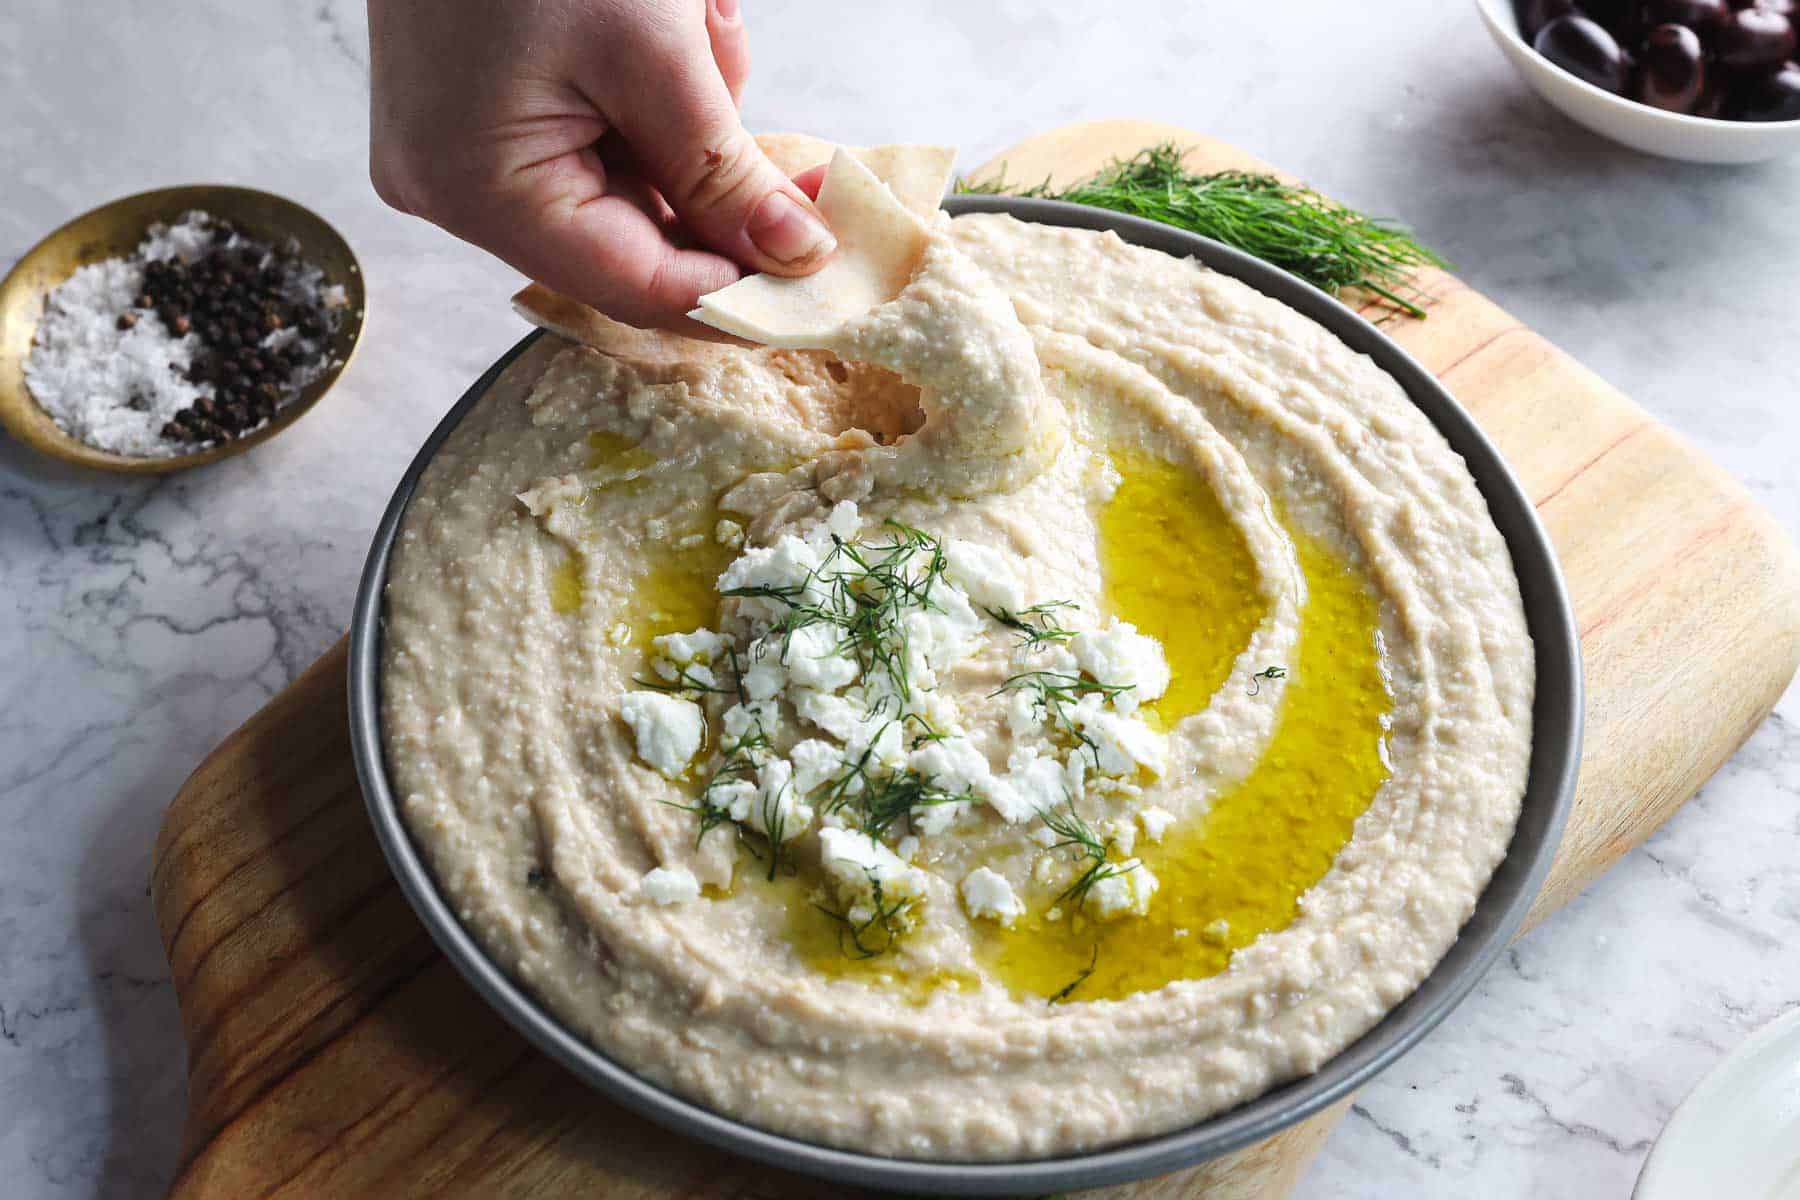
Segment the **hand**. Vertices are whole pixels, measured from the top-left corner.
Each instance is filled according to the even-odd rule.
[[[768,160],[740,124],[736,104],[749,67],[748,42],[736,0],[369,0],[372,75],[371,178],[383,201],[487,249],[534,279],[630,324],[680,328],[698,296],[729,284],[745,269],[785,275],[808,274],[828,258],[837,245],[804,192]]]

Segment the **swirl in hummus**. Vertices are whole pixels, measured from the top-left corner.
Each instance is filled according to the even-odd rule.
[[[1530,755],[1533,656],[1509,555],[1464,464],[1387,375],[1318,326],[1230,278],[1099,233],[906,207],[848,152],[830,168],[849,278],[807,286],[746,280],[705,302],[701,316],[770,344],[742,349],[584,321],[582,345],[546,337],[468,414],[424,473],[393,551],[384,630],[382,706],[388,765],[407,820],[447,896],[488,952],[584,1038],[655,1082],[763,1128],[876,1154],[998,1161],[1075,1152],[1181,1127],[1321,1066],[1413,990],[1454,940],[1512,837]]]

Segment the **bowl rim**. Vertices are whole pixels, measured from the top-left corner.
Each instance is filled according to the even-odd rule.
[[[328,280],[345,288],[347,319],[329,341],[336,357],[263,427],[209,447],[161,457],[127,455],[90,445],[62,429],[30,392],[22,373],[43,314],[40,308],[23,334],[23,356],[0,365],[0,387],[18,389],[17,402],[0,403],[0,426],[17,442],[49,458],[74,466],[117,474],[162,475],[202,467],[246,452],[287,431],[317,406],[345,375],[359,348],[366,327],[368,306],[366,276],[351,244],[341,231],[319,212],[283,194],[235,184],[197,183],[147,189],[113,198],[72,217],[42,236],[0,277],[0,297],[27,283],[42,259],[53,254],[64,239],[101,227],[112,213],[131,212],[143,218],[139,242],[151,226],[187,210],[198,209],[231,221],[244,222],[243,213],[214,211],[243,204],[263,205],[292,215],[295,225],[312,225],[342,259],[346,277]],[[11,335],[10,323],[16,316],[9,305],[0,304],[0,334]],[[103,260],[101,253],[84,253],[76,268]],[[84,250],[105,252],[108,247],[98,242],[84,245]],[[52,289],[67,281],[65,274],[48,286]]]
[[[1663,120],[1674,126],[1722,134],[1746,140],[1800,130],[1800,118],[1778,121],[1741,121],[1671,112],[1609,92],[1581,79],[1548,59],[1524,39],[1513,0],[1474,0],[1475,5],[1492,31],[1509,41],[1547,70],[1578,89],[1615,107],[1618,111],[1630,113],[1648,120]]]
[[[1707,1111],[1725,1106],[1725,1098],[1741,1087],[1745,1075],[1755,1073],[1763,1057],[1791,1045],[1800,1051],[1800,1005],[1793,1005],[1761,1026],[1710,1066],[1671,1113],[1642,1164],[1630,1200],[1663,1200],[1680,1195],[1682,1169],[1706,1152],[1697,1148],[1696,1139],[1704,1136]],[[1757,1152],[1743,1146],[1725,1146],[1718,1149],[1719,1157]],[[1766,1111],[1756,1107],[1754,1097],[1748,1106],[1766,1115]]]
[[[494,364],[445,415],[403,475],[375,533],[354,604],[347,675],[350,738],[371,824],[403,891],[436,942],[468,982],[525,1038],[611,1099],[673,1131],[773,1166],[852,1185],[917,1193],[974,1196],[1079,1190],[1165,1174],[1256,1142],[1343,1099],[1411,1048],[1463,1000],[1523,925],[1561,840],[1578,773],[1583,721],[1583,679],[1574,616],[1552,547],[1523,489],[1485,435],[1435,378],[1393,341],[1336,299],[1268,264],[1216,242],[1154,222],[1063,202],[998,196],[952,196],[943,205],[951,214],[1004,213],[1036,223],[1113,232],[1128,242],[1201,261],[1300,311],[1390,372],[1466,461],[1515,561],[1538,671],[1531,764],[1521,815],[1509,847],[1455,941],[1417,989],[1318,1070],[1190,1127],[1090,1152],[1036,1160],[973,1163],[890,1158],[818,1144],[757,1128],[653,1085],[578,1037],[493,962],[458,920],[411,839],[387,782],[379,723],[379,642],[387,565],[399,523],[423,471],[445,439],[507,366],[545,334],[532,331]]]

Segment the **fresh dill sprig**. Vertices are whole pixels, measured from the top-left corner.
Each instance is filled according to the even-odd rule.
[[[1110,854],[1114,842],[1110,838],[1103,840],[1079,813],[1071,796],[1067,801],[1067,812],[1050,809],[1040,810],[1039,817],[1061,839],[1048,848],[1053,852],[1065,848],[1072,849],[1078,865],[1085,864],[1079,875],[1057,898],[1057,902],[1072,901],[1078,909],[1085,901],[1092,888],[1105,879],[1124,875],[1137,868],[1135,862],[1127,864],[1111,861]]]
[[[1097,964],[1099,945],[1097,940],[1092,947],[1089,961],[1086,967],[1068,984],[1048,998],[1048,1003],[1053,1005],[1061,1002],[1069,996],[1092,975]]]
[[[1099,762],[1099,748],[1088,735],[1080,729],[1068,709],[1086,694],[1098,694],[1110,699],[1125,691],[1132,690],[1133,685],[1108,683],[1065,672],[1039,670],[1019,673],[1007,678],[990,696],[1022,691],[1034,693],[1037,707],[1042,708],[1054,725],[1076,744],[1087,750],[1098,770]]]
[[[699,846],[712,830],[732,820],[728,806],[716,800],[715,793],[723,784],[739,781],[755,784],[757,768],[772,751],[772,743],[759,721],[740,737],[722,747],[722,760],[709,778],[695,804],[665,799],[663,803],[695,814],[698,819],[695,845]],[[769,850],[766,858],[768,879],[772,881],[785,863],[783,836],[785,821],[778,795],[761,798],[763,821]],[[760,861],[766,861],[743,826],[738,825],[738,840]]]
[[[841,951],[847,939],[854,953],[845,949],[846,956],[864,959],[876,957],[892,949],[906,929],[905,919],[916,902],[916,898],[908,897],[890,901],[885,898],[882,883],[870,872],[869,876],[871,888],[871,914],[860,921],[853,917],[854,905],[840,912],[814,900],[814,908],[839,924],[839,943]]]
[[[930,595],[947,566],[940,542],[930,534],[891,519],[884,523],[893,540],[874,543],[852,543],[834,535],[832,552],[798,584],[760,585],[721,589],[720,596],[758,598],[776,602],[786,609],[773,628],[781,636],[784,656],[795,632],[810,626],[824,625],[838,632],[838,650],[854,657],[865,677],[885,673],[899,698],[909,701],[912,691],[907,664],[908,641],[903,618],[909,610],[941,611]]]
[[[1015,612],[1002,608],[986,607],[985,611],[995,621],[1018,634],[1027,651],[1068,641],[1076,636],[1075,631],[1062,626],[1055,620],[1054,611],[1064,608],[1077,609],[1079,605],[1068,601],[1044,602]]]
[[[844,773],[821,785],[815,793],[815,802],[822,816],[847,809],[851,810],[861,831],[872,839],[879,839],[904,817],[910,823],[914,809],[961,802],[976,803],[978,799],[969,791],[952,792],[929,783],[923,775],[909,767],[896,771],[870,770],[878,734]]]
[[[645,689],[675,695],[686,693],[712,694],[734,696],[738,691],[736,684],[729,687],[721,685],[715,679],[710,681],[697,678],[690,673],[691,667],[697,664],[682,664],[677,669],[677,677],[672,681],[654,677],[634,676],[633,683]]]
[[[1411,284],[1412,273],[1427,266],[1447,268],[1450,264],[1397,221],[1367,216],[1306,187],[1288,183],[1270,175],[1235,170],[1198,174],[1183,167],[1183,148],[1166,141],[1111,163],[1093,176],[1065,188],[1053,188],[1047,181],[1032,187],[1017,188],[1002,177],[977,184],[958,179],[957,192],[1049,198],[1126,213],[1198,233],[1261,258],[1330,293],[1353,287],[1370,292],[1413,318],[1425,318],[1426,310],[1400,293],[1402,289],[1418,294]]]
[[[1248,695],[1255,696],[1260,694],[1262,680],[1278,680],[1286,677],[1288,672],[1283,666],[1270,666],[1252,675],[1248,690]]]

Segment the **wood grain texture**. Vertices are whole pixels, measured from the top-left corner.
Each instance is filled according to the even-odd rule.
[[[180,1172],[170,1194],[189,1200],[276,1196],[583,1196],[617,1200],[845,1197],[846,1190],[767,1170],[668,1134],[602,1099],[530,1048],[486,1008],[435,949],[394,885],[367,825],[347,746],[342,642],[209,757],[171,804],[157,843],[152,895],[188,1041],[190,1093]],[[1560,855],[1530,920],[1546,917],[1667,818],[1732,753],[1778,698],[1800,660],[1800,564],[1780,528],[1734,482],[1626,398],[1452,276],[1430,274],[1430,320],[1387,319],[1383,327],[1446,382],[1501,448],[1534,499],[1560,554],[1577,610],[1589,685],[1582,782]],[[1273,1139],[1184,1173],[1091,1194],[1113,1200],[1268,1200],[1288,1194],[1348,1104],[1347,1100]],[[1095,122],[1035,137],[1001,156],[1012,180],[1068,179],[1162,137],[1193,146],[1199,168],[1258,165],[1239,151],[1180,129],[1137,122]]]

